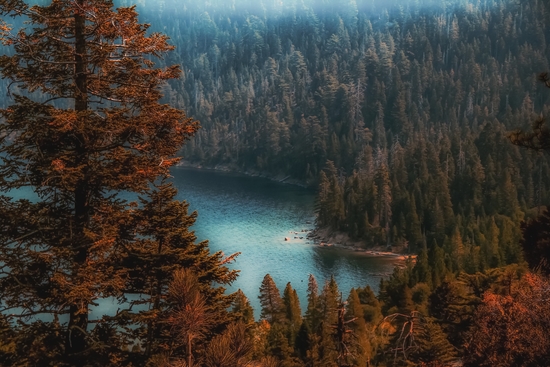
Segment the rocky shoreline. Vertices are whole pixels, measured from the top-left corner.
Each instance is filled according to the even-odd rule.
[[[351,240],[347,234],[331,232],[326,229],[314,229],[307,234],[307,238],[313,241],[316,246],[328,248],[332,247],[350,251],[362,255],[372,257],[379,257],[390,258],[399,262],[403,262],[410,258],[414,261],[417,255],[411,255],[398,252],[387,251],[384,247],[377,246],[369,248],[365,248],[363,242]]]
[[[391,258],[401,265],[409,258],[416,260],[416,255],[405,254],[398,252],[387,251],[384,247],[380,246],[365,248],[363,242],[350,239],[345,233],[333,232],[323,229],[317,228],[312,230],[303,230],[295,233],[294,239],[307,239],[313,242],[314,245],[323,248],[336,248],[353,252],[358,255],[373,257]],[[182,160],[176,165],[180,167],[192,168],[217,171],[221,172],[242,174],[253,177],[259,177],[268,179],[278,182],[308,188],[312,187],[310,182],[294,179],[289,176],[285,176],[281,175],[273,176],[269,174],[251,170],[243,171],[229,165],[224,164],[220,164],[213,166],[206,166],[184,160]],[[292,239],[288,237],[285,237],[285,242]]]

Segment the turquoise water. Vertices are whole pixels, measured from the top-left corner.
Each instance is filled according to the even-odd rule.
[[[287,282],[291,282],[300,297],[302,311],[306,306],[307,283],[309,274],[314,274],[320,286],[333,274],[345,298],[351,288],[369,285],[377,292],[382,274],[393,271],[394,263],[390,259],[372,258],[349,251],[331,248],[320,248],[307,239],[305,231],[313,229],[315,192],[296,186],[278,183],[267,179],[234,174],[185,168],[175,168],[172,173],[175,184],[179,190],[179,200],[188,200],[191,209],[197,210],[199,216],[193,228],[199,240],[208,239],[212,251],[222,250],[226,255],[236,252],[242,252],[232,267],[240,270],[240,276],[230,289],[235,290],[240,288],[249,298],[257,316],[259,316],[258,290],[265,274],[270,273],[282,293]],[[285,242],[285,236],[291,240]]]
[[[229,173],[178,167],[172,170],[173,182],[179,191],[178,199],[189,202],[191,210],[198,210],[198,219],[192,228],[199,240],[208,240],[211,251],[222,251],[227,255],[237,252],[242,253],[230,267],[241,270],[238,279],[229,287],[229,291],[235,291],[240,288],[249,299],[258,318],[260,313],[258,291],[264,275],[270,273],[282,293],[287,282],[291,282],[300,297],[302,311],[306,308],[308,274],[313,274],[317,279],[320,288],[333,274],[345,299],[351,288],[370,286],[377,292],[382,275],[392,272],[395,262],[390,259],[368,257],[351,251],[315,246],[305,235],[314,228],[314,191],[261,178]],[[98,302],[98,306],[91,309],[92,318],[107,314],[114,314],[120,306],[114,299],[105,299]],[[17,197],[25,197],[32,200],[37,196],[29,189],[17,190]]]

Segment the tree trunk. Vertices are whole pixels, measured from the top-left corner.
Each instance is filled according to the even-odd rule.
[[[86,118],[84,112],[88,109],[87,86],[85,23],[84,0],[77,0],[74,12],[75,28],[75,69],[74,79],[75,83],[74,98],[75,113],[79,114],[78,118]],[[85,237],[84,230],[89,219],[88,187],[85,176],[77,184],[74,195],[75,232],[71,242],[74,250],[74,263],[78,265],[74,267],[73,276],[77,277],[80,267],[85,263],[87,256],[87,242]],[[88,299],[78,299],[70,306],[69,321],[66,338],[66,353],[70,355],[84,351],[86,347],[86,334],[88,323]],[[83,140],[76,138],[75,160],[76,166],[85,162],[85,150],[82,144]]]

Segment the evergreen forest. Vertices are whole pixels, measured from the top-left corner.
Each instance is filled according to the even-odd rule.
[[[550,304],[550,212],[545,208],[550,199],[550,132],[543,117],[550,115],[550,48],[550,3],[540,0],[379,1],[375,0],[139,0],[135,8],[130,0],[1,0],[0,5],[1,74],[0,137],[0,365],[5,366],[291,367],[396,366],[545,366],[550,359]],[[366,284],[343,295],[333,277],[322,285],[310,274],[306,304],[301,304],[290,282],[281,291],[268,273],[259,287],[260,318],[256,320],[246,294],[226,291],[239,274],[228,266],[239,256],[210,251],[206,241],[199,242],[191,228],[197,217],[170,182],[170,168],[180,163],[288,178],[317,190],[317,228],[344,234],[366,248],[375,246],[415,255],[381,282],[378,295]],[[104,298],[117,304],[116,314],[91,317],[91,310]],[[13,198],[11,192],[30,188],[37,194],[35,200]],[[118,193],[133,193],[137,200],[124,199]]]
[[[437,245],[456,260],[449,267],[474,271],[519,261],[519,223],[549,200],[550,170],[545,156],[509,145],[508,133],[519,128],[528,128],[539,114],[546,114],[550,95],[537,80],[538,74],[548,70],[548,4],[543,1],[496,1],[313,1],[159,2],[143,3],[143,18],[169,35],[177,50],[169,60],[182,65],[185,77],[166,86],[165,99],[199,120],[202,127],[182,151],[186,161],[208,167],[224,166],[237,171],[261,172],[274,176],[290,176],[318,189],[318,226],[345,233],[367,245],[388,245],[413,253],[421,250],[424,243],[433,251]],[[463,265],[454,252],[470,261]]]

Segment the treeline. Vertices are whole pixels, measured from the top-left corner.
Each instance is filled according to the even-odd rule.
[[[543,276],[527,272],[526,268],[515,265],[471,275],[461,273],[455,276],[449,274],[436,283],[426,277],[423,268],[426,264],[421,261],[415,265],[409,263],[406,269],[396,270],[390,279],[382,283],[380,294],[376,296],[369,287],[352,289],[347,297],[340,292],[333,278],[320,288],[313,276],[309,278],[307,304],[302,309],[295,291],[289,282],[281,294],[269,274],[264,277],[260,290],[261,318],[254,322],[249,302],[239,290],[233,310],[238,320],[248,326],[247,338],[254,341],[247,359],[263,366],[439,366],[463,365],[467,366],[520,365],[529,366],[544,365],[550,356],[550,345],[544,336],[545,330],[550,324],[550,313],[544,299],[548,292],[548,280]]]
[[[313,276],[309,277],[307,303],[303,310],[290,283],[286,285],[282,296],[269,275],[265,276],[260,289],[261,316],[258,322],[252,322],[252,311],[240,291],[233,312],[250,327],[249,334],[256,342],[250,358],[263,361],[264,365],[295,366],[477,366],[544,366],[550,357],[550,343],[545,335],[550,323],[550,307],[546,301],[549,290],[550,258],[548,233],[550,214],[546,209],[541,216],[522,225],[523,236],[519,244],[527,262],[472,273],[448,270],[441,253],[432,261],[423,250],[415,262],[409,260],[404,268],[396,268],[390,278],[381,282],[379,294],[375,295],[369,287],[352,289],[347,297],[340,292],[333,278],[325,282],[321,290]],[[274,360],[273,365],[264,362]]]
[[[519,244],[528,263],[515,264],[471,273],[447,270],[443,257],[431,261],[423,250],[415,262],[409,260],[404,268],[396,268],[390,278],[381,282],[379,294],[375,295],[369,287],[352,289],[348,295],[341,294],[333,277],[320,287],[313,276],[309,276],[307,304],[302,307],[289,282],[281,294],[269,274],[264,277],[260,290],[261,317],[259,321],[254,322],[251,309],[244,295],[239,290],[232,310],[237,318],[249,327],[248,335],[255,342],[249,358],[265,366],[434,366],[544,366],[550,357],[550,343],[545,335],[550,323],[550,307],[546,301],[549,290],[550,258],[548,233],[550,213],[546,210],[541,216],[522,225],[523,237]]]
[[[405,269],[396,269],[390,279],[381,283],[380,293],[376,296],[369,286],[352,289],[348,295],[342,295],[333,277],[320,286],[311,274],[308,283],[307,305],[301,305],[296,292],[288,282],[282,293],[268,273],[264,278],[259,291],[261,317],[256,321],[248,298],[239,290],[233,294],[226,310],[210,306],[209,299],[220,290],[206,284],[195,268],[178,270],[171,274],[166,296],[161,300],[169,306],[159,311],[155,308],[137,313],[125,310],[110,320],[104,316],[90,335],[92,354],[87,353],[86,366],[141,366],[164,367],[187,366],[222,367],[255,366],[261,367],[424,366],[543,366],[550,357],[550,342],[546,336],[550,321],[550,310],[547,300],[550,282],[543,274],[530,272],[526,267],[516,265],[470,274],[446,274],[442,279],[432,278],[434,273],[426,270],[427,265],[422,257],[415,265],[409,261]],[[47,363],[63,366],[77,365],[64,361],[59,332],[52,331],[48,322],[35,321],[32,329],[15,327],[0,313],[0,364],[7,366],[41,365]],[[118,323],[126,317],[126,323]]]
[[[443,150],[439,165],[472,167],[468,147],[488,123],[497,131],[523,125],[548,100],[537,94],[536,74],[548,68],[545,21],[546,5],[543,1],[510,2],[506,1],[400,2],[394,5],[367,1],[255,1],[216,2],[168,1],[143,2],[142,18],[170,36],[177,50],[167,61],[183,64],[185,78],[166,87],[166,100],[186,108],[189,114],[200,120],[203,128],[183,152],[186,159],[212,165],[224,163],[236,168],[291,174],[296,178],[316,180],[327,159],[350,175],[366,146],[382,150],[389,158],[389,150],[398,141],[402,147],[431,141],[440,152],[441,136],[453,140],[452,147]],[[488,153],[496,161],[493,150]]]
[[[374,244],[411,245],[416,252],[426,242],[428,247],[439,246],[472,260],[471,270],[517,261],[518,224],[529,209],[548,201],[550,170],[546,159],[509,145],[507,131],[530,124],[537,112],[549,112],[543,107],[549,93],[540,93],[536,73],[549,69],[546,43],[547,5],[540,1],[513,2],[493,1],[419,2],[407,1],[392,5],[363,1],[333,4],[328,1],[237,2],[204,4],[166,1],[154,10],[144,1],[143,18],[170,35],[177,50],[169,61],[183,64],[185,79],[165,86],[165,99],[182,107],[201,121],[202,128],[183,151],[184,158],[207,165],[225,164],[237,170],[259,170],[320,183],[319,224]],[[327,160],[332,162],[323,175]]]
[[[471,272],[518,262],[522,259],[518,244],[520,236],[519,224],[527,211],[541,201],[540,185],[546,185],[545,171],[548,167],[544,159],[530,160],[531,152],[522,151],[511,144],[502,128],[487,123],[476,139],[471,135],[460,144],[458,136],[451,139],[440,135],[430,142],[418,136],[418,145],[409,144],[403,147],[397,142],[386,152],[380,149],[376,151],[367,146],[358,163],[359,167],[349,176],[345,176],[329,161],[327,169],[321,173],[318,210],[318,225],[349,233],[352,237],[373,244],[386,244],[417,252],[429,248],[432,263],[436,262],[437,253],[443,251],[447,268],[453,271],[464,270]],[[453,141],[457,144],[458,154],[461,158],[457,167],[453,161]],[[534,161],[540,165],[537,170],[532,169]]]

